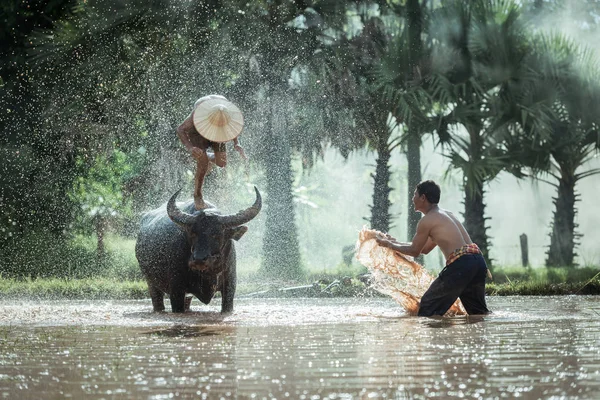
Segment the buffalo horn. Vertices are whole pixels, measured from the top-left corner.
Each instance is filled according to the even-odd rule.
[[[182,189],[180,189],[172,195],[167,204],[167,212],[170,219],[174,222],[181,225],[189,225],[195,222],[195,215],[188,214],[182,211],[177,207],[175,202],[176,198]]]
[[[260,193],[256,187],[254,187],[256,195],[256,200],[252,206],[235,214],[221,216],[220,219],[221,223],[226,226],[239,226],[248,222],[254,218],[258,214],[261,209],[262,205],[262,199]]]

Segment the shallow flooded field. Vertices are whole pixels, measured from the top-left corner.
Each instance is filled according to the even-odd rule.
[[[484,317],[437,319],[408,317],[389,299],[237,299],[235,313],[224,317],[219,312],[220,300],[207,307],[194,300],[191,314],[152,313],[150,301],[50,301],[0,301],[0,395],[12,399],[104,398],[161,399],[182,397],[191,398],[363,399],[380,398],[407,399],[460,397],[469,398],[543,398],[594,399],[600,396],[600,297],[569,296],[565,297],[491,297],[488,302],[495,314]]]

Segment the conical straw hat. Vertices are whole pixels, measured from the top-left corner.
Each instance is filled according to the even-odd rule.
[[[223,98],[213,97],[198,104],[193,113],[192,117],[194,126],[200,135],[213,142],[226,142],[235,138],[242,132],[244,121],[243,116],[238,107]]]

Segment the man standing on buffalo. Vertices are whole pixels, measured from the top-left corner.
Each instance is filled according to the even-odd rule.
[[[472,242],[469,235],[459,220],[449,211],[443,209],[438,206],[441,192],[440,187],[433,181],[429,180],[417,184],[412,200],[415,210],[425,214],[418,224],[416,233],[411,242],[400,243],[389,236],[384,237],[380,235],[376,239],[379,244],[406,255],[416,257],[422,254],[428,254],[435,246],[439,246],[446,259],[446,265],[422,297],[417,315],[422,316],[444,315],[455,301],[459,297],[468,314],[486,314],[490,312],[487,307],[485,299],[485,281],[488,270],[486,263],[477,245]]]
[[[246,158],[244,151],[238,142],[238,136],[242,132],[244,121],[240,109],[221,95],[210,95],[201,98],[195,102],[193,111],[177,129],[178,137],[197,162],[195,177],[194,202],[197,210],[207,208],[202,195],[202,188],[205,176],[208,170],[210,161],[221,167],[225,167],[227,160],[225,143],[233,140],[234,147],[245,160]]]

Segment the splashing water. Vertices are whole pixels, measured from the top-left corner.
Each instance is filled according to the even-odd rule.
[[[381,232],[364,227],[360,232],[356,247],[356,257],[364,266],[368,268],[372,275],[371,284],[374,289],[393,298],[397,302],[411,315],[417,315],[421,298],[434,279],[423,266],[414,261],[412,257],[403,254],[397,251],[378,245],[375,239],[377,234]],[[446,316],[461,315],[467,314],[459,298],[447,311]]]

